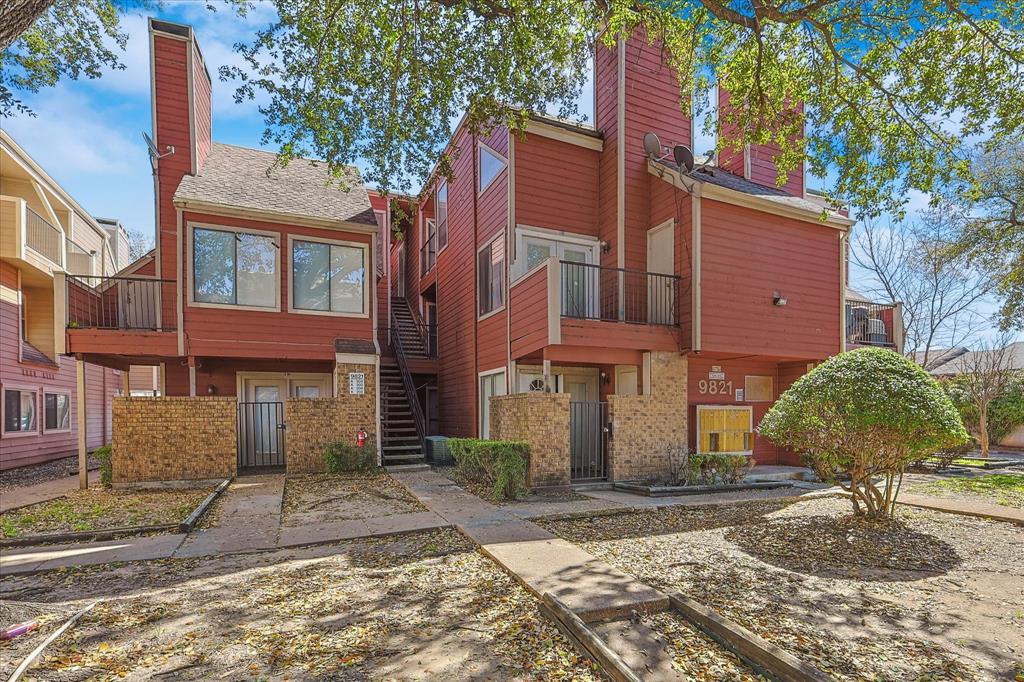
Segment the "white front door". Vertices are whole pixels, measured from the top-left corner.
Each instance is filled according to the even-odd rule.
[[[672,324],[675,319],[675,298],[674,279],[670,276],[675,274],[674,263],[674,242],[673,223],[669,222],[661,226],[649,230],[647,234],[647,272],[668,275],[664,277],[648,277],[648,322],[656,324]]]

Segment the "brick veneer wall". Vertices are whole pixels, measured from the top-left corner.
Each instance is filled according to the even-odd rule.
[[[569,485],[570,468],[569,394],[530,392],[490,398],[490,438],[497,440],[520,440],[530,444],[531,450],[527,482],[530,487],[562,485]]]
[[[378,428],[377,411],[377,374],[375,365],[343,363],[337,365],[335,370],[339,396],[335,398],[289,398],[285,400],[286,441],[286,466],[288,474],[324,472],[323,448],[327,443],[337,441],[356,442],[357,431],[361,428],[367,432],[370,443],[376,444]],[[361,395],[349,395],[349,372],[361,372],[365,374],[365,392]]]
[[[234,398],[224,397],[115,397],[112,409],[112,471],[114,484],[224,478],[235,474],[237,458],[236,448],[237,404]]]
[[[687,444],[687,377],[688,365],[686,357],[674,352],[657,352],[651,354],[651,386],[648,395],[610,395],[608,399],[609,407],[609,418],[613,425],[613,437],[609,444],[609,477],[613,480],[646,479],[663,476],[670,470],[668,453],[671,448],[684,448]]]

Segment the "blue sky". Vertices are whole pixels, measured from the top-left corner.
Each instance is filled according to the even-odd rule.
[[[24,98],[37,117],[21,116],[0,120],[0,124],[93,215],[119,218],[127,227],[150,235],[154,233],[152,183],[142,131],[150,132],[149,63],[146,16],[131,13],[123,18],[123,28],[129,36],[127,49],[122,58],[125,70],[107,70],[99,80],[62,81],[58,86]],[[272,4],[258,1],[246,18],[238,17],[228,8],[212,13],[201,0],[165,0],[158,17],[193,25],[213,79],[213,119],[215,140],[257,148],[265,125],[258,110],[259,101],[236,104],[233,99],[234,85],[216,77],[220,66],[243,64],[232,45],[252,38],[256,30],[275,18]],[[580,113],[592,119],[592,82],[586,84],[579,100]],[[911,213],[927,206],[927,195],[911,195],[909,207]],[[696,142],[697,152],[712,148],[713,141],[705,136]],[[821,187],[824,181],[808,177],[809,187]],[[854,270],[854,285],[859,276]]]

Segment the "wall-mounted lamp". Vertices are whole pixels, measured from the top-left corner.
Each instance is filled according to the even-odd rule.
[[[207,393],[211,395],[216,394],[217,390],[217,386],[211,383],[207,385]]]
[[[606,372],[602,371],[600,374],[600,381],[602,385],[610,385],[610,377]]]
[[[602,240],[599,242],[600,246],[601,252],[605,254],[609,253],[611,251],[611,247],[610,243],[606,240]]]
[[[788,299],[782,295],[779,291],[773,291],[773,305],[780,307],[787,305]]]

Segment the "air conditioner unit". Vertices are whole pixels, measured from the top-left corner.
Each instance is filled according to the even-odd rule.
[[[441,465],[454,465],[455,463],[451,455],[447,442],[448,438],[444,436],[427,436],[425,439],[426,459],[434,464]]]

